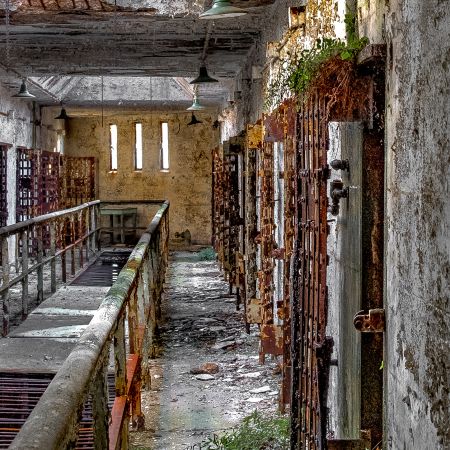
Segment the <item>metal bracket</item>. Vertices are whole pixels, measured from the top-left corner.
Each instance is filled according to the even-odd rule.
[[[355,316],[353,322],[356,329],[361,332],[376,333],[380,333],[384,332],[385,328],[385,313],[384,309],[369,309],[368,314],[363,310],[358,312]]]
[[[329,212],[336,217],[339,213],[339,203],[341,198],[348,198],[349,192],[348,187],[344,188],[343,184],[341,180],[332,180],[330,186],[330,192],[332,203],[331,207],[329,207]]]

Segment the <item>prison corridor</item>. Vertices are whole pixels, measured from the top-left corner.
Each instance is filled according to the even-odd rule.
[[[77,449],[101,448],[178,449],[198,448],[209,439],[235,426],[256,409],[272,414],[277,410],[280,373],[276,359],[261,366],[258,355],[259,335],[257,328],[247,333],[237,292],[230,292],[230,283],[226,280],[212,249],[207,247],[189,251],[169,251],[165,243],[164,216],[168,204],[163,204],[136,246],[117,244],[98,248],[95,241],[95,252],[87,252],[82,235],[72,263],[80,265],[80,256],[85,255],[85,261],[72,275],[66,273],[64,282],[55,274],[56,291],[51,293],[52,273],[60,273],[64,265],[59,258],[53,272],[50,252],[42,252],[49,258],[42,271],[44,299],[20,319],[21,313],[12,314],[7,334],[0,341],[0,448],[45,448],[56,445],[71,445]],[[20,289],[8,289],[9,304],[21,303]],[[139,261],[144,268],[132,282],[130,276]],[[23,260],[23,245],[19,239],[16,243]],[[37,280],[29,275],[30,290]],[[115,301],[120,294],[124,304],[118,306]],[[128,281],[131,287],[125,292],[123,285]],[[89,244],[89,226],[84,235]],[[21,310],[15,304],[10,311]],[[148,256],[144,247],[150,243]],[[107,323],[111,330],[101,330]],[[42,432],[27,431],[35,427]],[[34,261],[36,255],[30,254],[30,261]]]

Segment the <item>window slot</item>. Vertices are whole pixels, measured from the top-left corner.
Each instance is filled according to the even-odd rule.
[[[111,125],[110,126],[110,171],[117,171],[118,167],[118,142],[117,125],[113,124]]]
[[[142,127],[142,123],[135,123],[135,171],[139,171],[143,169],[143,146]]]
[[[161,163],[161,170],[165,171],[169,170],[169,135],[168,124],[167,122],[163,122],[162,124],[161,122],[161,157],[160,155]]]

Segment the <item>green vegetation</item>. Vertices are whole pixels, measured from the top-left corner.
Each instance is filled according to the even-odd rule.
[[[212,247],[208,247],[199,251],[196,256],[197,256],[198,260],[203,261],[215,261],[217,257],[216,253]]]
[[[204,450],[289,450],[289,421],[287,417],[283,417],[278,415],[273,417],[264,417],[262,414],[255,410],[252,414],[245,418],[239,426],[231,430],[220,436],[215,436],[200,444],[193,447]]]
[[[280,64],[279,72],[272,79],[267,89],[266,96],[266,107],[271,108],[276,106],[291,93],[299,95],[306,93],[308,89],[313,83],[322,69],[324,64],[335,58],[345,61],[354,59],[359,51],[369,43],[367,37],[359,38],[357,36],[355,22],[355,16],[348,14],[345,19],[347,34],[347,42],[338,39],[328,38],[321,38],[316,40],[314,45],[309,49],[303,49],[297,54],[288,54],[286,60]]]

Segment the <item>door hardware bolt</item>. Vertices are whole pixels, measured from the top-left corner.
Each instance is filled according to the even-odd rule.
[[[349,166],[349,162],[348,160],[344,160],[336,159],[330,162],[331,167],[335,170],[345,170],[349,171],[350,167]]]

